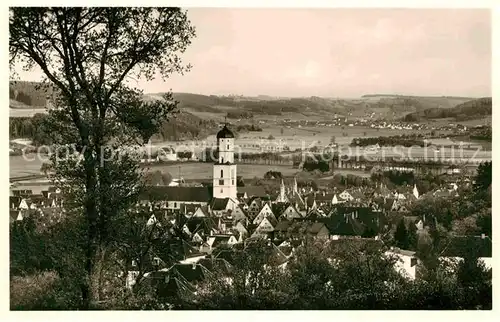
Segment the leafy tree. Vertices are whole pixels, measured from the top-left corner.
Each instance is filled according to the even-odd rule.
[[[84,272],[80,277],[82,308],[87,309],[99,298],[99,291],[95,281],[98,276],[96,266],[102,249],[108,239],[112,217],[127,209],[138,193],[139,174],[136,168],[136,162],[130,158],[112,159],[114,152],[109,143],[122,144],[139,143],[135,139],[138,135],[145,144],[177,105],[170,93],[165,95],[161,101],[143,102],[141,91],[130,86],[125,80],[132,77],[150,79],[154,78],[157,72],[165,77],[174,72],[182,72],[187,70],[177,55],[185,50],[194,34],[194,30],[183,11],[177,8],[10,8],[9,31],[9,43],[10,63],[12,67],[21,65],[29,69],[36,66],[40,68],[47,81],[57,89],[57,96],[54,102],[59,110],[50,112],[49,116],[53,131],[59,135],[57,145],[74,145],[74,152],[82,158],[81,162],[71,159],[55,163],[56,180],[71,199],[67,204],[73,212],[83,214],[83,227],[87,241],[81,245],[84,256]]]
[[[162,171],[162,176],[163,184],[165,185],[169,185],[172,181],[172,176],[169,172],[165,172],[163,173]]]
[[[413,223],[411,223],[408,228],[407,233],[408,231],[408,250],[416,251],[418,243],[418,234],[416,225]]]
[[[394,236],[395,242],[396,242],[396,246],[402,249],[408,249],[409,247],[409,234],[405,224],[404,220],[402,219],[397,226]]]
[[[492,161],[488,162],[481,163],[478,167],[477,172],[477,174],[475,178],[474,187],[477,191],[482,192],[483,192],[487,191],[490,186],[492,182]]]
[[[264,179],[281,179],[282,177],[282,173],[278,171],[269,170],[271,171],[267,171],[264,176]]]

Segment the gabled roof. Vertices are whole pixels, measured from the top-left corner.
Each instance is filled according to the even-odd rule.
[[[225,210],[229,201],[229,198],[215,198],[211,200],[213,201],[212,202],[210,206],[212,211],[218,211]]]
[[[219,251],[212,257],[215,259],[224,260],[228,262],[229,264],[234,265],[235,261],[235,253],[232,251],[227,249],[223,249]]]
[[[223,258],[203,258],[198,261],[198,263],[206,268],[211,272],[220,272],[224,274],[229,274],[232,270],[232,266],[228,261]]]
[[[194,214],[194,213],[200,206],[201,205],[194,204],[190,204],[182,203],[180,207],[180,212],[184,214],[190,214],[188,213]]]
[[[238,187],[238,193],[242,193],[242,194],[246,193],[248,198],[257,197],[265,197],[268,195],[267,194],[264,187],[262,186],[245,186],[243,187]]]
[[[315,201],[314,196],[312,195],[307,197],[306,198],[306,204],[308,208],[312,207]]]
[[[18,217],[20,212],[18,211],[20,210],[10,210],[10,221],[11,223],[17,220]]]
[[[269,215],[264,218],[265,219],[267,219],[272,226],[275,227],[278,223],[278,222],[274,216],[273,215]]]
[[[215,248],[221,245],[227,245],[231,237],[235,237],[232,235],[213,235],[208,237],[206,243],[213,248]]]
[[[354,190],[350,192],[351,196],[355,199],[364,199],[365,197],[365,195],[360,191],[356,189],[357,190]]]
[[[211,229],[216,226],[215,225],[215,224],[211,218],[205,217],[192,217],[185,222],[185,224],[191,233],[193,234],[197,232],[203,231],[205,235],[206,234],[209,234]]]
[[[337,214],[329,218],[319,219],[317,220],[325,224],[332,235],[360,236],[362,235],[365,229],[362,223],[360,223],[357,219],[353,218],[350,214]]]
[[[322,193],[316,195],[316,199],[317,201],[326,202],[331,202],[333,198],[334,194],[332,194],[330,193],[322,195],[324,194],[320,194]]]
[[[276,231],[286,232],[291,226],[292,225],[292,221],[285,220],[281,220],[283,221],[278,222],[274,229]]]

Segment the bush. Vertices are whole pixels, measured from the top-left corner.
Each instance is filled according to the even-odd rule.
[[[59,277],[57,273],[50,271],[40,272],[27,276],[15,276],[11,278],[10,285],[10,306],[11,310],[69,310],[78,308],[79,302],[79,293],[74,289],[72,289],[72,283],[66,283]]]

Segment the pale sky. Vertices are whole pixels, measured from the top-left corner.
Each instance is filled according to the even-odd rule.
[[[188,10],[188,16],[197,30],[197,37],[182,57],[184,61],[193,64],[192,70],[184,76],[174,75],[165,83],[160,79],[139,85],[148,93],[162,92],[171,89],[175,92],[187,92],[205,94],[226,94],[290,96],[354,97],[372,93],[422,95],[491,96],[491,18],[489,10],[477,9],[258,9],[193,8]],[[38,73],[20,73],[24,80],[37,80]]]

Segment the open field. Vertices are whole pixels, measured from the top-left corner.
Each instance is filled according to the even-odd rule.
[[[168,164],[164,164],[152,167],[150,167],[150,171],[154,171],[158,170],[162,172],[168,172],[175,178],[181,177],[185,179],[198,179],[203,180],[212,179],[213,171],[213,163],[193,162],[195,163]],[[237,175],[243,177],[243,179],[250,179],[255,177],[262,178],[266,172],[271,170],[280,172],[285,176],[293,176],[298,170],[291,167],[292,166],[268,165],[257,165],[241,164],[237,166]]]
[[[47,112],[45,108],[10,108],[9,111],[9,116],[12,117],[31,117],[38,113],[47,113]]]

